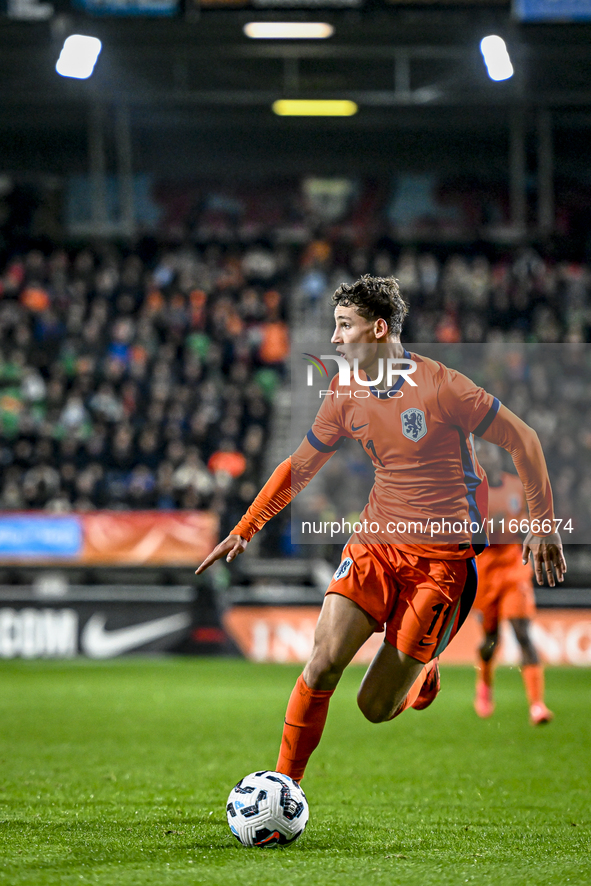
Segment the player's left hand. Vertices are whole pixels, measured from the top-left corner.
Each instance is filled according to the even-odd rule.
[[[527,563],[531,552],[536,578],[539,585],[544,585],[544,575],[551,587],[555,587],[555,576],[561,583],[567,570],[560,536],[557,532],[544,536],[535,536],[530,531],[523,542],[523,564]]]
[[[224,557],[228,563],[232,562],[239,554],[243,553],[249,543],[239,535],[230,534],[221,542],[216,547],[205,559],[197,569],[194,574],[198,575],[205,571],[212,563]]]

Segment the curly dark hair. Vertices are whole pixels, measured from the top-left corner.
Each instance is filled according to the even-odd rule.
[[[331,299],[333,306],[355,307],[360,316],[371,322],[382,317],[387,323],[390,334],[400,334],[404,320],[408,312],[408,306],[401,295],[398,281],[393,277],[381,278],[366,274],[352,284],[342,284],[335,292]]]

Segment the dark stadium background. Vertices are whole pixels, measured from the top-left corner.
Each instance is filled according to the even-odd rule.
[[[54,3],[4,3],[0,23],[0,504],[3,524],[0,569],[3,656],[109,655],[116,647],[92,645],[97,633],[159,621],[153,636],[137,634],[126,651],[235,652],[222,617],[229,606],[243,615],[251,605],[318,605],[338,549],[291,545],[288,516],[273,521],[231,573],[223,567],[197,583],[192,574],[210,540],[233,527],[273,466],[289,452],[289,349],[305,339],[307,323],[331,321],[320,303],[341,280],[366,272],[397,274],[413,307],[406,340],[448,342],[589,342],[591,323],[591,175],[589,163],[591,116],[591,26],[583,21],[525,22],[505,3],[435,3],[225,4],[184,4],[165,17],[133,13],[129,6],[93,14],[62,1]],[[567,587],[538,593],[538,603],[586,614],[591,551],[580,545],[570,549]],[[245,22],[326,20],[336,31],[327,41],[252,41],[243,36]],[[103,45],[93,76],[81,81],[60,77],[54,69],[64,38],[73,33],[97,36]],[[282,118],[270,108],[280,98],[344,98],[357,102],[360,111],[349,118]],[[570,453],[558,434],[554,441],[564,466],[563,499],[588,479],[591,429],[583,395],[580,416],[581,460],[568,472]],[[38,546],[41,523],[26,522],[32,514],[66,521],[68,550],[50,556],[19,545],[28,531]],[[516,74],[504,83],[489,80],[478,44],[489,33],[505,38]],[[75,549],[77,534],[93,532],[84,549]],[[190,548],[199,532],[202,548]]]

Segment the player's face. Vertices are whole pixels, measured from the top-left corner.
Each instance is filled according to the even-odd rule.
[[[357,311],[355,307],[347,307],[337,306],[334,313],[335,317],[335,329],[330,343],[337,344],[337,353],[345,357],[348,363],[353,367],[353,361],[357,359],[359,367],[364,369],[375,361],[378,351],[378,344],[387,342],[388,329],[384,320],[370,321],[363,318]]]

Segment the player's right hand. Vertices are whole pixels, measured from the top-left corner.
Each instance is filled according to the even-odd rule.
[[[551,588],[555,586],[555,575],[559,582],[562,582],[567,569],[560,536],[557,532],[546,536],[535,536],[530,531],[523,542],[523,563],[526,564],[531,554],[536,577],[538,584],[543,585],[545,576]]]
[[[205,571],[211,564],[225,556],[228,563],[232,562],[239,554],[243,553],[249,543],[239,535],[231,534],[221,542],[214,549],[201,564],[195,572],[198,575]]]

